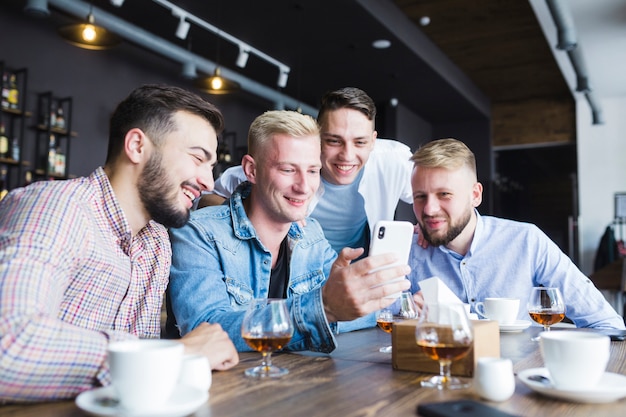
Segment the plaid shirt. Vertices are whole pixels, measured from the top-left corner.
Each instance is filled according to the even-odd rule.
[[[0,204],[0,401],[30,401],[69,398],[95,386],[110,384],[110,378],[106,364],[106,351],[109,341],[131,338],[158,338],[160,334],[160,312],[163,294],[168,282],[171,252],[167,231],[163,226],[151,221],[134,237],[103,169],[99,168],[88,177],[65,181],[40,182],[11,192]]]

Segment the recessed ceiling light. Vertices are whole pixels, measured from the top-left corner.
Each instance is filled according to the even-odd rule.
[[[391,46],[391,42],[389,40],[383,39],[378,39],[380,40],[375,40],[372,44],[373,47],[377,49],[385,49],[390,47]]]
[[[419,21],[422,26],[426,26],[430,24],[430,17],[428,16],[422,16]]]

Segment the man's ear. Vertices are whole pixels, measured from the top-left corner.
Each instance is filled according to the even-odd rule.
[[[242,157],[242,166],[244,173],[249,181],[254,184],[256,184],[256,163],[254,159],[251,155],[247,154]]]
[[[481,183],[480,182],[476,182],[473,186],[472,193],[472,201],[473,207],[477,207],[482,203],[482,199],[483,187]]]
[[[141,163],[146,157],[147,149],[151,144],[149,140],[141,129],[133,128],[126,133],[124,140],[124,151],[130,161],[136,164]]]

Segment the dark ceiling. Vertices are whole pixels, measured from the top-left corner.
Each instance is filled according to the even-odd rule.
[[[431,123],[488,118],[493,103],[545,97],[566,97],[569,92],[528,2],[515,0],[243,0],[220,1],[174,0],[174,4],[289,66],[291,71],[284,93],[314,107],[323,93],[327,90],[349,85],[364,88],[379,105],[394,98]],[[126,0],[121,7],[114,6],[110,0],[93,0],[94,6],[148,31],[161,38],[267,86],[277,90],[278,68],[251,54],[245,69],[236,68],[238,46],[192,24],[188,39],[183,41],[175,37],[178,20],[170,10],[151,0]],[[371,45],[376,39],[389,39],[393,45],[387,49],[374,49]],[[422,16],[429,16],[430,24],[422,27],[418,22]],[[77,19],[61,16],[66,22]]]
[[[538,22],[528,1],[502,0],[394,0],[395,4],[412,20],[417,24],[422,16],[430,16],[432,23],[422,29],[486,94],[493,102],[512,101],[543,97],[570,97],[569,89],[557,65]]]

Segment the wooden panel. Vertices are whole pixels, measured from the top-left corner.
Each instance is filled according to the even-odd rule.
[[[562,99],[532,99],[523,101],[494,103],[492,107],[492,142],[494,146],[506,146],[528,144],[567,143],[575,143],[576,135],[575,108],[572,100]]]

